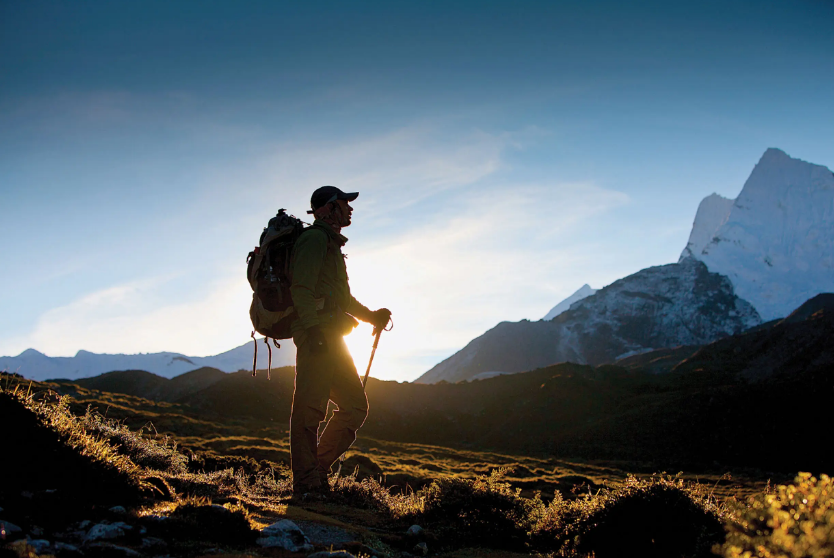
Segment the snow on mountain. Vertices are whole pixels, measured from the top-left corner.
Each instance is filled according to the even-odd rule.
[[[417,383],[433,383],[443,380],[453,382],[492,375],[498,372],[522,372],[564,361],[596,365],[634,354],[660,348],[706,344],[726,336],[739,333],[762,322],[752,305],[735,295],[732,284],[726,277],[709,271],[703,263],[693,258],[686,258],[679,263],[648,268],[622,279],[571,305],[570,309],[548,321],[502,322],[417,379]]]
[[[34,380],[41,380],[62,378],[67,379],[77,379],[89,377],[116,370],[142,370],[169,378],[203,367],[211,367],[227,372],[233,372],[243,369],[251,369],[253,360],[253,342],[251,341],[241,346],[217,355],[205,357],[190,357],[182,354],[167,352],[129,355],[121,354],[98,354],[81,350],[73,357],[49,357],[33,349],[28,349],[15,357],[0,357],[0,370],[15,372]],[[273,349],[272,367],[293,365],[295,361],[295,347],[291,339],[281,343],[281,349]],[[266,369],[268,362],[268,352],[263,342],[259,340],[258,361],[258,369]]]
[[[681,259],[689,255],[700,254],[703,250],[716,236],[719,230],[727,221],[735,201],[714,193],[705,198],[699,205],[687,245],[682,254]]]
[[[592,295],[597,292],[597,289],[593,289],[587,283],[575,292],[552,308],[542,319],[546,321],[551,320],[562,313],[568,310],[572,304]]]
[[[753,170],[738,197],[731,201],[714,194],[703,200],[698,209],[689,242],[681,255],[681,260],[691,256],[704,262],[711,271],[725,275],[732,281],[737,295],[753,304],[763,319],[769,320],[785,316],[807,300],[820,293],[834,291],[834,175],[828,168],[792,158],[780,150],[772,148],[767,150]]]

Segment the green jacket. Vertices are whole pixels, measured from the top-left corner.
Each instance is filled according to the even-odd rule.
[[[295,335],[315,325],[325,328],[329,326],[342,328],[347,318],[342,314],[346,313],[366,322],[371,320],[371,311],[351,296],[345,262],[341,249],[349,239],[334,231],[331,226],[320,220],[316,220],[313,226],[304,231],[295,243],[291,260],[292,284],[290,289],[294,307],[298,317],[292,325],[292,330]]]

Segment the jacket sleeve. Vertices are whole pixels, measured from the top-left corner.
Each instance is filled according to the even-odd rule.
[[[327,238],[326,233],[313,229],[302,234],[296,242],[293,251],[292,262],[293,276],[290,290],[294,307],[301,325],[304,330],[319,324],[316,306],[316,288],[327,251]]]
[[[364,322],[371,322],[372,311],[360,303],[351,295],[345,312]]]

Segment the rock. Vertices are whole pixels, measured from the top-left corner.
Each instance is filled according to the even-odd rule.
[[[419,556],[428,556],[428,545],[424,542],[420,542],[413,548],[412,552]]]
[[[293,552],[311,552],[313,548],[308,538],[295,523],[289,520],[282,520],[265,527],[261,532],[261,537],[257,539],[256,543],[260,546],[268,548],[281,548]]]
[[[340,550],[336,551],[322,551],[313,553],[308,555],[307,558],[356,558],[354,555],[344,550]]]
[[[116,545],[111,543],[101,542],[97,542],[89,545],[87,547],[88,552],[95,552],[96,555],[109,558],[143,558],[142,554],[130,548]]]
[[[132,527],[122,522],[118,522],[111,524],[106,524],[102,523],[94,525],[89,531],[85,537],[85,543],[101,540],[110,540],[122,537],[125,535],[125,530],[130,530]]]
[[[78,524],[78,528],[81,529],[85,529],[85,530],[93,523],[89,520],[83,520]]]
[[[123,515],[127,514],[127,511],[125,507],[118,505],[110,508],[109,511],[114,514],[119,515]]]
[[[163,540],[155,537],[147,537],[142,539],[141,544],[141,548],[146,549],[162,549],[167,547],[167,543]]]
[[[22,537],[23,533],[21,528],[14,524],[4,521],[0,521],[0,539],[8,540],[12,540],[17,538]]]
[[[34,549],[35,553],[39,555],[47,553],[50,549],[51,545],[50,541],[43,539],[27,539],[27,543]]]
[[[423,535],[424,529],[420,526],[415,524],[410,527],[406,532],[407,536],[418,538]]]
[[[53,545],[56,553],[79,553],[80,555],[80,550],[75,546],[71,544],[56,541]]]

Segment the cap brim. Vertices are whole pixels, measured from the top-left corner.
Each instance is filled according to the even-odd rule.
[[[357,198],[359,194],[358,192],[353,192],[355,193],[342,193],[337,196],[337,199],[341,199],[347,201],[353,201]]]

